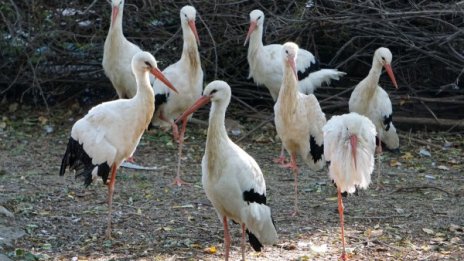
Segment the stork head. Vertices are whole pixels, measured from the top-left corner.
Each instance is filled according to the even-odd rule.
[[[244,45],[246,45],[249,39],[251,34],[258,28],[262,28],[262,27],[264,23],[264,14],[261,10],[257,10],[257,9],[250,12],[250,23],[248,32],[245,40]]]
[[[396,80],[391,67],[392,55],[391,51],[387,48],[383,47],[380,47],[375,51],[373,63],[377,63],[382,65],[385,69],[391,80],[394,86],[398,89],[398,84],[397,86]]]
[[[296,67],[296,62],[298,50],[299,49],[298,45],[292,42],[288,42],[283,45],[282,50],[282,57],[284,64],[290,66],[294,74],[296,79],[298,79]]]
[[[162,73],[158,68],[157,66],[157,62],[154,57],[150,53],[146,52],[139,52],[133,56],[131,64],[133,73],[143,73],[148,72],[152,74],[158,79],[161,81],[168,87],[177,93],[179,92],[176,89],[172,84]]]
[[[231,91],[230,87],[226,82],[219,80],[215,80],[207,85],[204,90],[202,96],[188,109],[180,116],[179,116],[175,122],[176,123],[183,120],[203,106],[210,102],[223,104],[225,107],[229,104],[231,97]]]
[[[374,154],[375,146],[376,129],[375,126],[370,119],[364,116],[354,112],[343,115],[338,119],[343,119],[343,123],[344,129],[341,136],[347,143],[350,148],[351,154],[354,164],[355,170],[357,167],[357,159],[358,147],[360,147],[360,151],[373,155]]]
[[[124,6],[124,0],[113,0],[111,1],[112,9],[112,17],[111,24],[114,24],[117,17],[120,12],[120,10],[122,10]]]
[[[181,18],[182,27],[188,26],[191,30],[194,35],[198,45],[200,44],[199,38],[197,32],[195,23],[196,17],[196,10],[193,6],[187,5],[180,10],[180,20]]]

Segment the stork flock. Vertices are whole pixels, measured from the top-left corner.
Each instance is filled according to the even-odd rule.
[[[211,202],[224,226],[225,260],[229,258],[230,245],[229,220],[239,223],[242,228],[241,255],[245,261],[245,237],[246,233],[253,250],[260,251],[264,244],[275,244],[278,240],[277,231],[266,198],[266,183],[259,165],[252,157],[229,138],[224,124],[226,111],[231,99],[231,88],[226,82],[218,80],[211,82],[203,89],[203,72],[198,48],[200,43],[195,23],[197,10],[191,6],[184,6],[180,11],[180,20],[184,43],[180,59],[161,72],[154,57],[126,39],[122,27],[124,0],[112,0],[111,23],[104,46],[102,64],[106,75],[110,80],[120,99],[97,105],[73,125],[67,147],[61,163],[60,175],[64,174],[68,168],[84,178],[84,184],[88,186],[99,176],[108,187],[108,222],[106,237],[111,238],[112,201],[117,171],[124,160],[131,159],[144,132],[150,124],[172,130],[173,137],[179,144],[177,173],[173,183],[179,186],[186,183],[180,178],[183,140],[188,120],[195,111],[207,103],[212,103],[204,155],[201,163],[202,171],[202,183],[207,197]],[[328,164],[328,176],[336,184],[343,248],[341,258],[346,261],[342,196],[343,192],[353,193],[357,188],[368,188],[374,167],[374,155],[381,152],[382,142],[391,150],[399,150],[399,139],[392,121],[392,105],[387,92],[378,85],[383,66],[397,89],[398,87],[391,67],[392,55],[388,48],[381,47],[374,52],[371,71],[355,88],[349,100],[349,113],[332,117],[327,121],[319,103],[313,92],[324,83],[339,79],[346,74],[336,69],[321,69],[315,56],[294,43],[263,45],[264,12],[254,9],[250,14],[250,25],[244,42],[248,45],[249,76],[256,83],[267,87],[274,101],[275,125],[282,144],[282,152],[277,160],[279,164],[292,170],[294,178],[294,206],[292,215],[298,215],[298,156],[314,171],[322,169]],[[286,162],[284,150],[290,155],[290,162]],[[177,126],[182,121],[180,132]]]

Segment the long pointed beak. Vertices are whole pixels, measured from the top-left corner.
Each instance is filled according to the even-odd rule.
[[[247,43],[250,37],[250,36],[252,33],[257,27],[257,22],[255,21],[254,21],[250,22],[250,24],[249,28],[244,44],[245,47]]]
[[[356,163],[356,153],[358,146],[358,136],[357,136],[353,134],[353,135],[350,136],[351,152],[352,157],[353,156],[354,166],[355,170],[357,168]]]
[[[202,107],[206,104],[210,102],[211,98],[210,96],[206,95],[202,96],[191,106],[191,107],[184,111],[184,113],[176,119],[175,123],[177,124],[180,120],[181,121],[186,118],[191,114],[198,110],[198,109]]]
[[[292,70],[294,74],[296,79],[298,80],[297,72],[296,67],[295,59],[290,59],[289,58],[288,63]]]
[[[112,11],[112,17],[111,24],[114,25],[116,18],[118,15],[119,11],[119,7],[117,6],[113,6]]]
[[[163,74],[158,68],[152,68],[150,72],[158,79],[164,83],[167,86],[175,92],[178,93],[177,89],[172,85],[172,84]]]
[[[196,39],[198,45],[200,45],[200,43],[199,36],[198,36],[196,27],[195,22],[194,20],[190,20],[189,19],[188,24],[192,31]]]
[[[398,86],[394,75],[392,70],[391,65],[386,63],[384,66],[384,67],[392,82],[396,89],[398,89]]]

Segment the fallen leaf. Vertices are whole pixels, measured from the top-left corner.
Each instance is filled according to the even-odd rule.
[[[458,237],[454,237],[450,239],[450,243],[455,244],[457,244],[462,240]]]
[[[441,170],[449,170],[449,168],[443,165],[439,165],[437,168]]]
[[[38,118],[38,122],[39,121],[41,125],[45,125],[48,121],[48,119],[47,118],[43,116],[39,116]]]
[[[316,253],[323,253],[327,252],[328,249],[327,244],[323,244],[318,246],[316,245],[311,244],[310,246],[310,250]]]
[[[426,228],[422,228],[422,230],[426,233],[430,235],[433,235],[434,233],[435,232],[431,229]]]
[[[401,156],[402,159],[406,161],[412,160],[414,157],[410,152],[406,152],[403,156]]]
[[[375,237],[373,238],[378,237],[382,235],[383,235],[383,230],[381,229],[377,229],[379,230],[374,230],[370,231],[370,237]]]
[[[211,254],[215,254],[217,251],[216,247],[214,246],[212,246],[204,249],[204,253]]]
[[[399,166],[403,165],[398,161],[399,160],[394,159],[390,160],[390,166],[393,167]]]

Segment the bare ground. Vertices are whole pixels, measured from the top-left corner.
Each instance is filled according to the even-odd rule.
[[[175,187],[170,185],[175,174],[177,151],[169,136],[154,129],[144,135],[135,156],[139,164],[159,167],[154,171],[119,169],[113,208],[113,240],[107,241],[104,236],[107,218],[106,187],[100,182],[86,188],[68,172],[63,178],[57,175],[72,124],[86,110],[72,109],[52,111],[52,117],[27,108],[4,114],[0,121],[0,205],[13,214],[14,218],[0,214],[0,228],[13,228],[26,233],[8,245],[0,243],[0,251],[11,259],[22,260],[98,260],[223,260],[223,228],[202,189],[200,163],[204,148],[205,126],[190,124],[183,163],[183,176],[192,186]],[[412,134],[402,132],[411,138],[402,138],[401,154],[383,153],[380,183],[375,169],[370,189],[345,199],[347,244],[350,260],[460,260],[464,258],[463,228],[464,224],[464,177],[463,136],[453,134],[420,132]],[[272,140],[276,132],[268,125],[238,144],[260,163],[266,179],[268,198],[280,236],[278,244],[266,247],[262,253],[256,253],[247,245],[247,260],[337,260],[341,252],[340,232],[335,190],[327,177],[327,170],[312,172],[302,164],[300,178],[300,206],[302,214],[297,217],[290,217],[293,201],[293,179],[290,172],[275,165],[272,160],[280,152],[280,144]],[[240,260],[240,226],[231,224],[232,239],[231,260]],[[235,119],[239,118],[244,127],[242,134],[260,122],[246,119],[241,115],[227,115]],[[207,119],[205,112],[197,117]],[[51,126],[54,131],[46,133]]]

